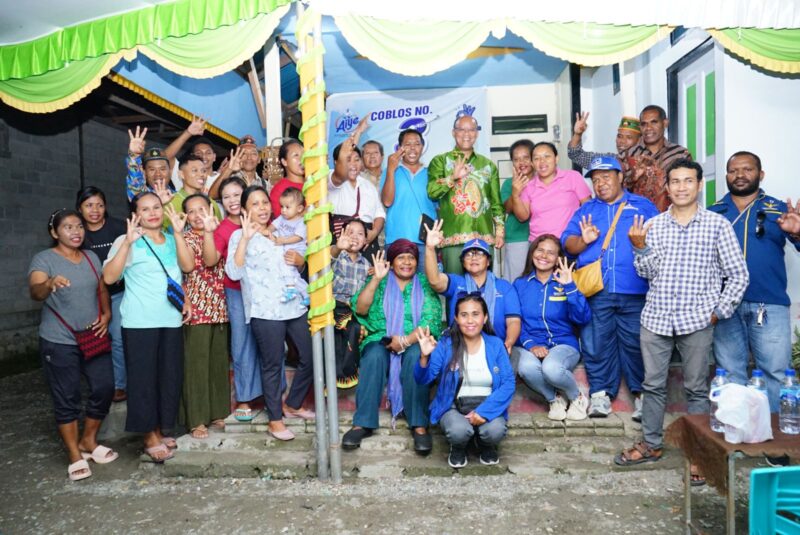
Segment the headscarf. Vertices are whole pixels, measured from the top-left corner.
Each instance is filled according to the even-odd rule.
[[[419,261],[419,250],[416,244],[406,239],[398,239],[391,244],[387,251],[387,261],[391,264],[396,257],[402,254],[412,254],[417,261]]]

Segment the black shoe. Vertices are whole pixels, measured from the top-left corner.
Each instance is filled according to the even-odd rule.
[[[462,447],[451,446],[448,458],[448,465],[453,468],[462,468],[466,466],[468,462],[466,449]]]
[[[785,467],[790,465],[790,458],[786,455],[777,457],[765,456],[765,460],[768,465],[772,467]]]
[[[479,458],[481,464],[486,465],[495,465],[499,463],[499,457],[495,446],[483,446],[480,451]]]
[[[432,450],[432,438],[430,433],[426,432],[423,434],[418,434],[413,428],[411,432],[412,433],[414,445],[414,450],[417,454],[422,455],[428,455]]]
[[[345,433],[342,439],[342,448],[346,450],[351,450],[360,447],[362,439],[369,437],[373,435],[373,429],[363,428],[358,428],[354,427]]]

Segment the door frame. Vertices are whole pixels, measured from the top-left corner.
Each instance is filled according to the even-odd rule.
[[[667,80],[667,91],[668,107],[667,112],[669,120],[668,133],[668,139],[675,143],[679,137],[679,121],[680,117],[678,107],[679,96],[678,85],[678,75],[680,71],[701,58],[715,47],[713,38],[709,36],[706,40],[668,67],[666,72]]]

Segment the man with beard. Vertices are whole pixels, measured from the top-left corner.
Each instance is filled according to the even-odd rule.
[[[634,117],[624,116],[621,118],[615,141],[617,154],[605,154],[585,151],[582,146],[582,135],[587,129],[588,125],[587,121],[589,116],[589,112],[583,112],[576,115],[576,120],[573,130],[573,135],[568,145],[568,157],[575,164],[584,169],[588,169],[591,162],[595,157],[606,155],[620,158],[628,149],[637,144],[641,137],[641,133],[639,119]]]
[[[436,218],[437,205],[427,195],[428,169],[420,160],[425,141],[416,129],[405,129],[398,135],[398,150],[389,157],[386,171],[380,182],[381,201],[386,208],[386,245],[390,246],[394,241],[403,238],[416,244],[420,252],[420,260],[417,267],[419,272],[424,272],[425,252],[425,244],[420,238],[420,230],[423,217],[427,215],[429,227]]]
[[[784,259],[784,246],[787,239],[800,251],[800,236],[791,233],[793,229],[787,212],[798,212],[792,206],[766,194],[760,186],[765,174],[759,157],[752,152],[742,151],[733,154],[727,162],[726,180],[729,193],[708,209],[725,216],[731,223],[746,260],[750,281],[742,301],[732,317],[718,321],[714,334],[714,353],[718,365],[726,369],[731,382],[747,384],[748,348],[752,354],[756,367],[764,372],[771,412],[778,412],[780,383],[784,378],[784,370],[791,365],[791,346],[790,301],[787,291],[787,274]]]

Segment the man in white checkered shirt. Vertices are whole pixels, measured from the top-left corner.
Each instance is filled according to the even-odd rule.
[[[709,358],[712,348],[714,326],[718,320],[731,317],[742,298],[749,281],[746,263],[732,227],[725,218],[700,206],[696,201],[703,186],[701,165],[688,159],[678,159],[667,170],[667,191],[672,202],[671,208],[645,223],[639,218],[628,233],[634,250],[634,263],[637,273],[650,283],[641,319],[641,346],[645,370],[643,389],[642,425],[644,440],[617,456],[615,463],[625,465],[658,460],[662,452],[663,421],[665,412],[669,363],[675,346],[681,354],[685,390],[690,414],[708,413],[709,407],[708,390]],[[703,479],[693,472],[693,477],[698,483]]]

